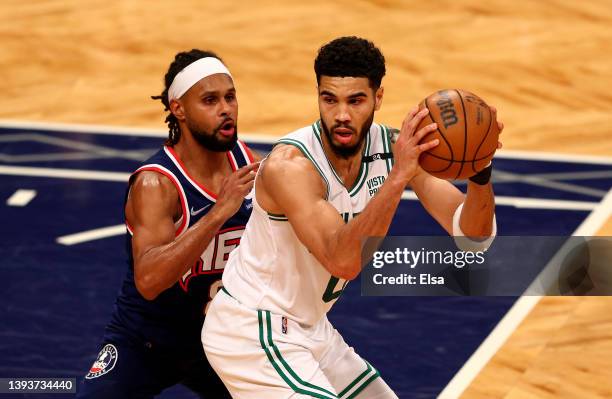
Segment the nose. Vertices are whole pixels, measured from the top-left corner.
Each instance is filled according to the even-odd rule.
[[[336,117],[336,121],[339,123],[348,123],[352,120],[351,119],[349,112],[348,105],[346,104],[339,104],[338,109],[338,111]]]
[[[220,102],[220,115],[223,116],[229,116],[232,110],[232,106],[226,99],[222,99]]]

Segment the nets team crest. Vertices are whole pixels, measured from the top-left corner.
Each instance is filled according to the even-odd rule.
[[[116,348],[113,344],[108,344],[103,347],[98,356],[96,360],[93,364],[88,373],[85,377],[87,379],[91,379],[99,377],[111,371],[114,367],[116,363],[118,357],[118,353]]]

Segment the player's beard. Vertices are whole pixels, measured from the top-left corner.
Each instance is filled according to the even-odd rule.
[[[187,125],[194,139],[203,147],[208,150],[216,152],[226,152],[232,150],[237,142],[238,136],[237,131],[238,131],[236,123],[234,126],[234,135],[230,138],[226,138],[220,135],[219,130],[231,119],[226,119],[214,129],[212,133],[210,133],[187,121]]]
[[[323,120],[322,115],[320,115],[321,125],[333,152],[337,155],[345,159],[354,156],[360,149],[369,131],[374,119],[374,109],[369,117],[363,125],[359,134],[359,138],[355,145],[351,146],[336,145],[332,139],[332,131],[336,128],[340,127],[349,129],[355,132],[355,129],[351,126],[343,124],[335,124],[330,130]]]

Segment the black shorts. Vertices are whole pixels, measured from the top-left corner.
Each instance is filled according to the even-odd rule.
[[[85,377],[77,390],[77,398],[108,399],[106,398],[120,399],[124,398],[137,399],[152,398],[165,389],[177,384],[182,384],[198,394],[202,398],[208,399],[231,398],[222,382],[208,363],[201,348],[189,350],[187,354],[185,349],[169,350],[160,350],[148,344],[139,345],[127,340],[113,339],[107,340],[101,346],[100,351],[89,372]]]

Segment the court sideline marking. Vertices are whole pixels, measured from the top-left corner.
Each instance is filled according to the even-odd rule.
[[[0,127],[7,128],[30,129],[36,129],[84,134],[97,134],[150,137],[164,137],[168,134],[163,130],[97,125],[87,125],[17,121],[0,121]],[[26,176],[124,182],[129,178],[129,173],[72,169],[29,167],[10,165],[0,165],[0,174]],[[595,209],[598,203],[586,201],[554,200],[550,199],[496,196],[496,204],[521,208],[551,209],[584,211]],[[124,234],[124,225],[114,225],[71,234],[56,238],[57,242],[64,245],[73,245],[88,241]],[[269,144],[275,141],[278,137],[259,135],[246,134],[241,136],[248,142]],[[601,157],[579,156],[575,161],[590,163],[612,163],[612,158]],[[559,157],[567,162],[568,156],[560,154],[536,154],[534,159],[552,160],[559,161]],[[533,159],[533,153],[511,152],[507,151],[499,156],[506,155],[510,158]],[[403,200],[418,200],[414,192],[407,190],[402,195]],[[114,150],[98,146],[91,146],[97,150],[103,150],[111,155],[117,155]],[[508,176],[502,175],[502,179],[515,180],[516,176],[508,174]],[[137,155],[130,153],[128,158]]]
[[[0,165],[0,175],[9,175],[39,177],[105,181],[126,183],[131,173],[72,169],[29,167],[7,165]],[[597,202],[544,199],[538,198],[529,198],[496,196],[496,206],[512,206],[518,208],[525,208],[571,210],[581,211],[594,209],[598,206]],[[88,241],[120,235],[125,233],[123,224],[79,232],[56,238],[57,242],[64,245],[73,245]],[[407,190],[402,195],[402,200],[419,200],[413,191]]]
[[[540,300],[540,296],[524,296],[519,298],[504,317],[439,395],[439,399],[447,399],[459,397],[527,315]],[[592,235],[607,221],[612,209],[612,189],[599,204],[585,201],[573,201],[521,198],[513,197],[496,197],[497,205],[558,209],[593,210],[573,234],[585,236]],[[98,125],[88,125],[19,121],[10,121],[0,120],[0,128],[41,129],[62,132],[149,137],[167,137],[165,130]],[[0,174],[36,176],[114,181],[127,181],[128,173],[66,169],[60,169],[8,166],[0,166]],[[607,157],[523,151],[501,150],[499,158],[550,161],[557,161],[612,165],[612,157]],[[66,246],[125,233],[125,226],[121,224],[58,237],[57,242]],[[242,134],[240,138],[253,143],[268,144],[277,140],[279,136],[252,134]],[[410,191],[404,191],[402,199],[416,200],[416,195]],[[515,178],[509,175],[508,179]],[[569,208],[558,208],[565,206]]]
[[[51,122],[38,122],[8,119],[0,119],[0,128],[35,129],[63,132],[89,134],[114,135],[148,137],[167,137],[168,131],[163,129],[153,128],[141,128],[107,125],[94,125],[61,123]],[[551,161],[564,162],[573,162],[612,165],[612,157],[543,152],[531,151],[510,150],[502,149],[497,156],[501,158],[514,159]],[[268,144],[276,142],[282,135],[274,135],[251,133],[241,133],[241,139],[254,143]]]
[[[63,236],[57,238],[56,242],[63,245],[69,246],[86,242],[125,234],[127,230],[125,224],[117,225],[94,229],[86,231]]]
[[[12,196],[7,199],[6,204],[9,206],[14,206],[21,207],[25,206],[36,196],[37,192],[36,190],[24,189],[17,189]]]

